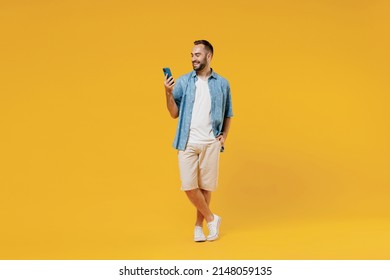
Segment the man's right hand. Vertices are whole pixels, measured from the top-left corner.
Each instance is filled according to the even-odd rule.
[[[166,77],[168,76],[166,73],[164,82],[165,90],[167,95],[172,95],[174,86],[175,85],[175,81],[172,76],[170,78]]]
[[[164,85],[165,86],[166,96],[167,107],[169,111],[172,118],[177,118],[179,114],[179,111],[176,103],[173,96],[173,91],[175,83],[173,77],[168,78],[166,74],[165,76]]]

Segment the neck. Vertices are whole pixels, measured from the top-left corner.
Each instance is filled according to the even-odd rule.
[[[196,73],[199,78],[206,79],[211,75],[211,70],[210,66],[208,66],[203,69],[199,71],[196,71]]]

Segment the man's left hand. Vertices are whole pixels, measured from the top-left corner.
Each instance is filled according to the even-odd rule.
[[[221,146],[224,146],[225,140],[226,140],[224,134],[221,134],[217,137],[216,138],[219,142],[220,140]]]

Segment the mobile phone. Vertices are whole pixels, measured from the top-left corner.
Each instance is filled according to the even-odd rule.
[[[168,75],[167,78],[170,78],[172,75],[170,68],[163,68],[164,76],[167,75]]]

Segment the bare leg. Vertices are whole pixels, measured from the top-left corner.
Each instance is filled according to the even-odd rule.
[[[189,199],[197,209],[207,222],[211,222],[214,218],[214,217],[208,206],[205,195],[203,193],[200,189],[195,189],[193,190],[185,191]],[[209,196],[209,202],[210,200],[211,196],[210,198]]]
[[[211,197],[211,191],[209,191],[201,189],[201,191],[205,199],[208,206],[210,205]],[[200,211],[198,209],[197,211],[196,224],[197,226],[201,226],[203,225],[203,221],[204,217]]]

